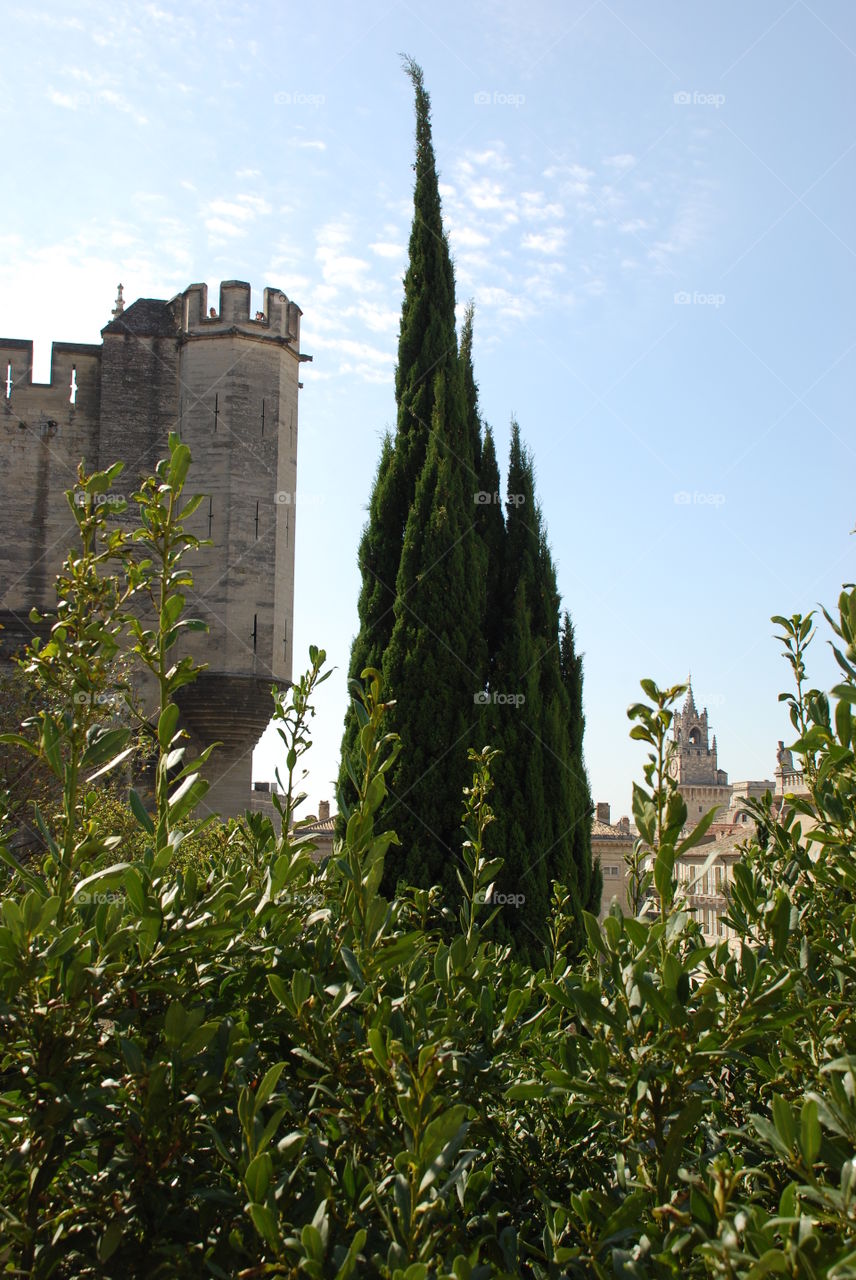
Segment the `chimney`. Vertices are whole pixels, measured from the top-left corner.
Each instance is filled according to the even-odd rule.
[[[628,816],[623,816],[619,821],[618,825],[622,832],[625,832],[629,834],[630,828],[630,821]]]
[[[596,806],[596,816],[597,820],[608,825],[610,824],[610,807],[609,803],[602,802],[598,802]]]
[[[323,800],[319,802],[318,822],[323,822],[329,820],[330,816],[330,804],[329,800]]]

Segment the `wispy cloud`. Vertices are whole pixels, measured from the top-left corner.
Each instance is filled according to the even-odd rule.
[[[330,221],[317,232],[315,258],[320,265],[324,283],[335,292],[344,289],[364,292],[377,287],[370,277],[370,267],[367,261],[352,254],[341,252],[351,244],[352,235],[349,227],[342,221]]]
[[[451,224],[450,235],[453,246],[465,248],[479,248],[490,244],[490,237],[473,226]]]
[[[637,162],[635,156],[629,153],[622,153],[606,157],[603,162],[605,166],[620,171],[625,171],[635,166]]]
[[[406,249],[405,245],[392,241],[376,241],[369,244],[368,248],[379,257],[391,259],[402,259],[406,253]]]
[[[523,236],[522,249],[555,256],[562,251],[566,236],[565,230],[560,227],[555,227],[541,233],[528,233]]]
[[[69,67],[68,72],[69,76],[76,81],[87,85],[87,89],[75,89],[65,91],[52,87],[47,90],[48,101],[53,105],[62,109],[74,111],[96,110],[107,108],[131,116],[138,125],[148,124],[148,118],[123,94],[106,85],[110,78],[105,76],[98,76],[77,67]]]
[[[232,239],[244,236],[248,233],[251,224],[258,218],[271,213],[273,207],[262,197],[247,193],[237,195],[233,200],[215,199],[209,203],[205,211],[205,226],[211,236],[217,239]]]

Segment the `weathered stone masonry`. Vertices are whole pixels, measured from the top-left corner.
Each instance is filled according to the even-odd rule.
[[[250,284],[231,280],[220,285],[219,311],[209,310],[206,285],[194,284],[171,300],[140,299],[124,310],[120,300],[99,344],[53,343],[49,384],[32,383],[32,342],[0,339],[3,411],[0,415],[3,454],[0,534],[0,643],[7,652],[20,645],[30,629],[26,617],[33,606],[48,610],[55,602],[53,579],[76,535],[64,492],[73,486],[81,458],[90,470],[124,461],[116,491],[127,497],[165,452],[169,430],[176,430],[194,454],[189,489],[207,496],[190,522],[191,531],[214,542],[193,558],[194,590],[188,601],[188,612],[207,621],[209,634],[194,633],[193,652],[209,669],[181,693],[182,712],[196,748],[219,739],[224,745],[211,757],[209,806],[226,816],[245,810],[250,790],[252,749],[271,716],[271,683],[291,680],[299,364],[300,309],[278,289],[265,288],[263,310],[250,317]]]

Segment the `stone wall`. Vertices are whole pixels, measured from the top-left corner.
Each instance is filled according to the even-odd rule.
[[[53,580],[73,539],[75,523],[64,493],[74,485],[81,457],[93,464],[97,453],[100,416],[100,346],[56,342],[52,345],[50,382],[32,383],[33,342],[0,339],[0,377],[2,453],[0,523],[0,609],[28,614],[31,607],[54,603]],[[72,399],[72,376],[77,388]]]

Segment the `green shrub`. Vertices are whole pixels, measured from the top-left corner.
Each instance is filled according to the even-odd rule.
[[[193,541],[182,531],[189,452],[173,439],[169,456],[137,496],[141,524],[133,534],[107,528],[103,506],[78,507],[83,549],[67,560],[54,632],[26,661],[53,693],[7,742],[51,773],[59,799],[50,815],[37,811],[44,852],[23,866],[0,844],[8,875],[0,926],[0,1272],[35,1277],[363,1276],[418,1277],[801,1276],[841,1280],[856,1275],[856,1072],[854,870],[856,775],[851,707],[856,699],[856,590],[845,589],[831,623],[842,679],[829,698],[804,686],[811,618],[779,619],[798,680],[790,705],[810,792],[779,816],[768,801],[755,806],[759,835],[737,870],[728,916],[737,939],[707,946],[673,875],[687,812],[668,774],[668,731],[678,690],[642,683],[648,701],[632,706],[633,732],[652,748],[644,783],[635,788],[637,914],[587,917],[585,954],[568,959],[575,918],[567,889],[555,884],[544,959],[532,968],[486,937],[489,889],[500,867],[490,856],[490,749],[470,755],[475,779],[464,797],[463,905],[456,919],[437,890],[411,889],[388,901],[377,892],[393,833],[375,828],[399,742],[384,730],[385,704],[376,671],[352,685],[360,732],[349,769],[356,797],[332,857],[317,866],[300,834],[295,773],[307,748],[314,690],[325,677],[323,652],[311,649],[308,674],[273,701],[288,756],[281,837],[267,818],[251,814],[227,827],[193,822],[204,760],[188,761],[172,695],[195,671],[190,658],[173,662]],[[98,719],[97,700],[74,695],[108,686],[124,654],[148,668],[160,689],[153,812],[133,790],[127,806],[99,800],[93,781],[125,766],[130,730]],[[93,493],[109,472],[81,478]]]

